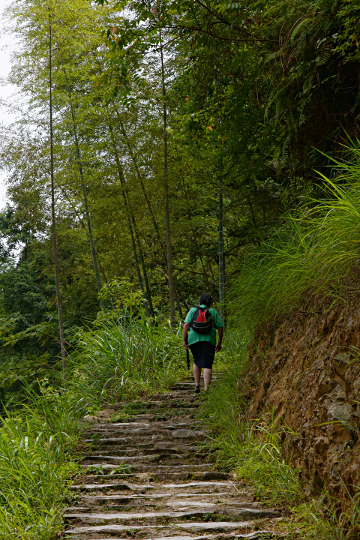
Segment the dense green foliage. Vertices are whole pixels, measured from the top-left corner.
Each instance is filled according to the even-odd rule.
[[[296,2],[227,2],[167,0],[154,4],[147,2],[67,0],[49,3],[53,37],[53,86],[56,200],[61,288],[68,351],[75,346],[79,328],[96,318],[99,307],[98,289],[116,279],[126,279],[146,297],[150,312],[165,321],[169,316],[168,266],[166,258],[164,186],[165,173],[169,187],[171,249],[177,314],[180,318],[205,289],[218,298],[218,203],[220,179],[224,198],[224,249],[227,296],[236,276],[235,303],[243,296],[250,326],[262,319],[290,308],[310,283],[321,277],[321,258],[310,257],[324,240],[308,231],[316,228],[319,211],[298,212],[305,198],[326,200],[328,190],[314,168],[334,180],[339,172],[331,159],[344,159],[342,141],[347,137],[355,146],[359,111],[356,75],[360,59],[357,39],[358,9],[354,2],[327,0]],[[46,373],[56,375],[58,342],[50,226],[49,188],[48,83],[49,10],[38,0],[15,0],[7,10],[9,28],[19,40],[10,77],[23,98],[16,123],[2,131],[0,162],[8,183],[9,205],[0,216],[1,296],[0,300],[3,359],[2,385],[9,388],[21,374],[31,380]],[[164,173],[163,106],[167,111],[167,169]],[[285,279],[274,269],[277,265],[290,268]],[[106,309],[111,309],[113,298],[105,300]],[[303,266],[299,280],[296,265]],[[309,201],[309,207],[325,203]],[[348,161],[357,164],[355,153]],[[293,293],[285,299],[284,289]]]
[[[63,478],[64,455],[59,455],[57,439],[60,430],[75,441],[72,423],[50,427],[57,408],[80,400],[81,412],[93,413],[103,403],[164,388],[182,373],[179,336],[169,328],[169,251],[171,247],[176,313],[179,320],[205,290],[219,299],[219,202],[223,199],[225,281],[228,310],[243,327],[237,331],[252,332],[257,325],[274,321],[301,304],[306,295],[350,293],[358,275],[359,191],[359,154],[357,141],[359,109],[359,8],[355,0],[253,1],[149,0],[61,0],[13,0],[7,9],[7,25],[18,41],[9,81],[18,87],[18,100],[8,104],[17,119],[11,126],[1,127],[0,166],[7,179],[9,204],[0,213],[0,397],[3,408],[12,397],[23,395],[26,382],[38,391],[44,379],[56,388],[64,388],[59,361],[58,317],[55,296],[50,204],[49,85],[49,22],[53,38],[52,59],[56,212],[60,282],[68,363],[67,397],[53,397],[50,415],[38,411],[48,399],[45,395],[32,416],[29,410],[5,421],[0,440],[4,456],[11,456],[9,439],[17,440],[21,457],[28,436],[30,450],[23,459],[24,470],[32,470],[25,487],[30,499],[21,510],[23,478],[10,481],[0,516],[0,534],[16,536],[10,527],[18,527],[20,538],[29,523],[38,523],[29,537],[49,539],[59,525],[59,505],[46,515],[41,496],[50,510],[62,483],[55,480],[48,494],[42,488],[47,472]],[[280,457],[280,428],[265,419],[255,428],[236,421],[242,402],[232,402],[238,374],[244,367],[244,355],[233,342],[233,369],[224,377],[221,407],[211,393],[206,412],[213,419],[218,450],[227,468],[235,467],[244,479],[250,474],[259,491],[274,501],[273,478],[282,487],[282,503],[296,500],[298,489],[296,478]],[[48,463],[43,476],[36,477],[39,463]],[[170,229],[165,221],[169,203]]]
[[[54,45],[53,68],[55,121],[55,155],[60,268],[65,317],[70,326],[97,315],[97,289],[89,243],[88,217],[91,223],[101,284],[116,277],[127,277],[136,284],[140,272],[148,298],[156,311],[166,314],[168,308],[163,193],[162,105],[165,98],[168,115],[168,139],[172,250],[178,314],[206,287],[217,296],[217,206],[219,174],[224,179],[226,276],[238,273],[248,246],[264,243],[274,229],[281,227],[281,217],[314,188],[314,166],[321,168],[329,159],[313,147],[335,154],[340,152],[344,128],[351,138],[356,131],[358,92],[354,77],[358,60],[356,5],[333,1],[208,3],[167,0],[154,5],[148,2],[120,2],[97,7],[84,0],[49,4],[52,20]],[[6,210],[2,221],[3,259],[9,259],[7,246],[14,240],[35,273],[51,276],[48,193],[49,147],[46,126],[48,119],[48,12],[38,0],[17,0],[8,8],[9,27],[20,38],[10,79],[28,99],[13,129],[2,132],[1,166],[7,171],[11,209]],[[165,52],[165,95],[162,91],[159,49]],[[120,16],[118,6],[127,8]]]
[[[120,323],[113,321],[98,321],[94,329],[80,332],[78,349],[69,361],[70,367],[65,388],[51,386],[48,379],[42,380],[31,389],[26,383],[22,404],[14,397],[8,404],[9,409],[3,413],[0,435],[0,488],[1,494],[0,517],[0,538],[23,540],[52,540],[63,527],[62,509],[71,503],[71,493],[66,488],[81,471],[75,460],[80,458],[84,443],[77,447],[84,421],[83,416],[96,414],[104,405],[128,399],[130,405],[152,391],[157,393],[166,389],[186,371],[180,364],[179,346],[180,340],[169,327],[153,327],[143,314],[139,319],[131,315]]]

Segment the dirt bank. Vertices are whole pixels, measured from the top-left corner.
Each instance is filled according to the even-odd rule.
[[[319,494],[325,485],[331,494],[344,499],[347,488],[352,495],[360,480],[360,443],[358,434],[360,417],[360,297],[348,305],[338,302],[334,305],[311,301],[290,317],[273,333],[261,331],[250,347],[251,372],[249,378],[252,383],[248,390],[249,406],[249,418],[257,418],[260,414],[273,408],[277,416],[281,415],[283,423],[293,431],[287,434],[284,443],[285,458],[300,471],[308,486],[309,495]]]

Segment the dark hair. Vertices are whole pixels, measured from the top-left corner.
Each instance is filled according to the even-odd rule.
[[[208,307],[210,307],[213,301],[211,295],[206,293],[204,294],[202,294],[200,298],[200,305],[205,305]]]

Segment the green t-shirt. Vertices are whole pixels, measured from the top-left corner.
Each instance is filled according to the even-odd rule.
[[[190,328],[188,336],[188,344],[191,345],[197,342],[202,341],[210,341],[216,347],[216,332],[215,328],[220,328],[224,326],[223,322],[222,322],[218,313],[214,308],[208,308],[213,318],[214,324],[209,334],[200,334],[196,332],[191,328]],[[185,323],[191,323],[194,314],[197,308],[191,308],[185,319]],[[201,305],[198,307],[204,308],[207,306],[205,305]]]

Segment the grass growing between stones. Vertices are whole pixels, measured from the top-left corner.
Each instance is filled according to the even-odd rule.
[[[344,530],[336,513],[331,507],[324,508],[314,500],[307,499],[298,476],[298,472],[285,462],[281,454],[282,439],[285,429],[272,414],[255,419],[246,419],[246,400],[243,395],[244,387],[243,382],[248,371],[248,364],[246,347],[248,340],[242,331],[228,332],[224,349],[214,367],[223,373],[219,381],[215,382],[205,399],[201,402],[199,414],[207,425],[209,437],[204,443],[213,454],[220,469],[233,473],[238,480],[243,480],[253,493],[254,500],[285,510],[285,515],[289,515],[284,525],[278,525],[288,533],[290,538],[305,540],[313,539],[324,540],[339,540],[344,538]]]

